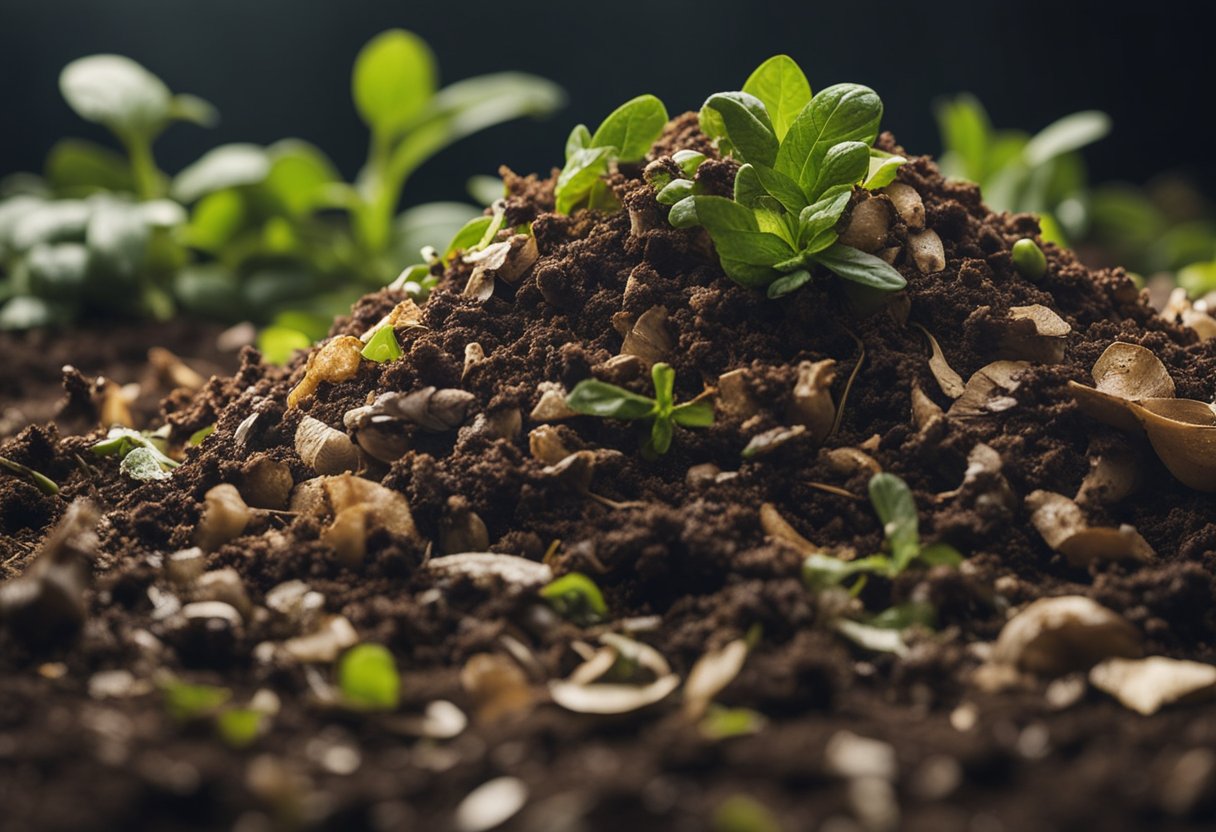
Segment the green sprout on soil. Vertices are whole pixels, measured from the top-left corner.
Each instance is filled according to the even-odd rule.
[[[1027,278],[1033,280],[1039,280],[1044,276],[1047,266],[1045,255],[1039,246],[1032,240],[1027,237],[1016,242],[1013,246],[1011,252],[1012,261],[1017,271]]]
[[[229,706],[232,696],[231,690],[224,687],[189,683],[176,679],[168,679],[160,684],[166,710],[174,719],[183,722],[205,719],[213,720],[217,732],[223,741],[233,748],[243,748],[248,746],[258,737],[266,717],[265,713],[254,708]]]
[[[47,476],[29,467],[5,457],[0,457],[0,466],[18,475],[29,479],[39,491],[49,496],[53,496],[59,494],[59,486]]]
[[[361,352],[363,358],[378,363],[382,363],[400,358],[402,353],[395,331],[391,325],[385,325],[378,329],[369,340]]]
[[[675,424],[689,429],[712,426],[714,415],[712,402],[701,396],[677,406],[674,396],[675,371],[669,364],[657,363],[651,368],[655,397],[650,398],[611,384],[594,379],[586,379],[578,383],[566,399],[567,406],[577,413],[604,418],[645,421],[650,423],[650,432],[642,447],[645,455],[663,455],[671,448]]]
[[[668,120],[668,114],[662,102],[653,95],[641,95],[623,104],[606,117],[593,134],[585,124],[577,125],[568,137],[565,150],[565,164],[558,178],[555,191],[557,213],[567,214],[578,207],[609,209],[618,207],[617,201],[602,179],[614,164],[640,162],[661,133]]]
[[[391,652],[382,645],[367,643],[354,646],[342,656],[338,668],[339,687],[347,704],[359,710],[394,710],[400,702],[400,679],[395,661]]]
[[[563,103],[562,90],[548,81],[518,72],[483,75],[438,88],[435,57],[420,37],[399,29],[373,37],[355,59],[351,88],[356,110],[371,134],[368,159],[353,184],[343,181],[335,165],[315,146],[293,138],[265,146],[243,143],[218,146],[172,177],[157,166],[152,149],[155,138],[175,121],[214,125],[217,111],[197,97],[172,94],[162,80],[132,60],[114,55],[89,56],[70,63],[60,78],[63,96],[80,117],[110,128],[126,155],[97,144],[72,139],[59,142],[49,154],[44,177],[20,176],[7,181],[0,210],[0,328],[29,328],[94,316],[170,318],[179,310],[228,321],[240,317],[277,325],[270,351],[281,357],[324,336],[333,318],[369,289],[386,284],[426,246],[440,245],[481,209],[453,202],[426,204],[398,213],[404,186],[420,165],[454,142],[496,124],[526,116],[545,116]]]
[[[744,794],[734,794],[723,801],[714,812],[712,823],[712,832],[781,832],[782,826],[770,810],[757,800]]]
[[[539,593],[559,614],[581,625],[593,624],[603,620],[607,615],[607,607],[601,592],[594,582],[587,576],[578,572],[572,572],[556,579],[542,588]]]
[[[871,89],[855,84],[838,84],[813,95],[803,72],[789,56],[777,56],[760,65],[740,91],[712,94],[701,109],[701,128],[723,151],[744,163],[735,178],[733,199],[697,193],[693,180],[651,176],[663,203],[672,203],[668,221],[677,228],[704,226],[713,241],[723,269],[730,278],[747,287],[766,288],[773,299],[794,291],[812,280],[815,265],[855,284],[885,292],[901,290],[907,283],[896,269],[878,257],[837,242],[836,226],[849,204],[855,184],[872,190],[891,184],[903,159],[873,148],[883,110],[881,100]]]
[[[114,427],[108,433],[106,439],[94,444],[91,449],[94,455],[100,457],[116,456],[121,460],[120,473],[140,481],[166,480],[179,463],[167,456],[164,450],[165,439],[128,428]]]

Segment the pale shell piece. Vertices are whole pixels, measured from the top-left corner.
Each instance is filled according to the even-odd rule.
[[[736,678],[743,666],[749,651],[747,640],[737,639],[717,649],[703,654],[692,667],[685,683],[683,709],[686,719],[697,719],[704,713],[714,698]]]
[[[559,680],[551,681],[549,685],[550,696],[555,703],[568,710],[579,713],[608,715],[632,712],[656,703],[670,695],[679,686],[680,678],[672,673],[644,686],[620,684],[599,684],[581,685]]]
[[[854,206],[847,225],[839,238],[840,243],[871,254],[877,251],[885,244],[889,232],[891,221],[891,204],[886,199],[870,198]]]
[[[896,182],[883,188],[881,193],[887,195],[900,218],[912,229],[919,229],[924,228],[926,215],[923,201],[918,191],[906,183]]]
[[[939,272],[945,269],[946,261],[943,244],[938,234],[930,228],[909,234],[908,247],[914,261],[921,272],[927,274]]]
[[[826,439],[834,424],[836,409],[831,393],[831,386],[835,378],[835,360],[825,359],[817,362],[804,361],[799,364],[789,416],[794,423],[805,426],[810,432],[813,442],[820,443]]]
[[[300,421],[295,434],[295,448],[303,462],[319,474],[328,475],[357,470],[359,466],[359,450],[348,435],[310,416],[306,416]]]
[[[486,832],[500,826],[514,816],[526,805],[529,793],[526,784],[519,778],[504,776],[483,783],[467,795],[456,808],[454,822],[457,832]]]
[[[1114,697],[1126,707],[1143,715],[1151,715],[1167,704],[1212,697],[1216,692],[1216,666],[1198,662],[1181,660],[1159,656],[1133,660],[1116,658],[1103,661],[1091,669],[1089,679],[1092,685]]]
[[[1057,676],[1075,670],[1088,668],[1100,660],[1113,657],[1139,657],[1141,653],[1141,636],[1138,630],[1118,614],[1086,597],[1073,595],[1042,598],[1029,604],[1006,623],[995,644],[992,655],[993,662],[1048,676]]]
[[[466,576],[477,582],[499,580],[509,584],[525,587],[547,584],[553,580],[553,574],[549,565],[518,556],[487,552],[454,554],[430,559],[422,567],[428,571],[439,575]]]

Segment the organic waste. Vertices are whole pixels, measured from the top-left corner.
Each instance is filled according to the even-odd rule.
[[[1122,269],[1091,270],[1043,235],[1035,215],[991,212],[974,184],[949,179],[881,130],[878,95],[854,84],[814,91],[793,59],[777,56],[744,83],[669,121],[665,105],[645,95],[570,137],[561,172],[524,176],[504,169],[505,196],[404,279],[362,297],[315,347],[280,368],[248,346],[234,375],[215,375],[115,429],[116,400],[72,370],[59,416],[0,443],[0,702],[0,755],[6,820],[47,829],[200,828],[864,830],[1203,827],[1213,820],[1210,693],[1216,688],[1216,522],[1212,486],[1216,341],[1156,310]],[[433,284],[425,299],[405,286]]]

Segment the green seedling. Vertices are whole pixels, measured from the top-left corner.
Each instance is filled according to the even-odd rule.
[[[714,813],[711,825],[712,832],[782,832],[782,826],[770,809],[752,797],[742,794],[733,794],[720,803]]]
[[[652,95],[642,95],[627,102],[616,109],[602,122],[593,134],[586,125],[576,125],[566,141],[565,164],[555,185],[556,211],[567,214],[579,207],[606,209],[617,207],[617,201],[602,180],[615,163],[641,161],[659,136],[668,120],[666,108],[661,101]]]
[[[882,102],[872,90],[856,84],[838,84],[813,95],[802,69],[788,56],[776,56],[758,67],[740,91],[712,94],[701,109],[701,128],[718,143],[719,149],[744,163],[736,176],[733,199],[696,193],[690,180],[677,180],[664,184],[660,190],[664,203],[681,196],[672,206],[668,219],[674,227],[704,226],[713,241],[722,267],[729,277],[744,286],[767,289],[769,297],[781,297],[810,282],[816,265],[852,283],[886,292],[901,290],[907,283],[897,270],[879,258],[837,242],[836,226],[849,203],[854,185],[874,189],[890,184],[904,159],[872,149],[882,114]]]
[[[1042,278],[1046,272],[1047,264],[1045,255],[1038,245],[1028,237],[1017,241],[1013,246],[1011,252],[1012,261],[1017,271],[1027,278],[1036,281]]]
[[[382,363],[398,359],[402,354],[401,348],[394,330],[392,326],[386,325],[377,330],[368,341],[366,345],[361,352],[362,358],[378,363]]]
[[[946,543],[923,544],[920,539],[917,508],[911,491],[900,477],[887,473],[879,473],[870,478],[869,489],[870,500],[883,526],[885,541],[884,552],[849,561],[842,560],[825,554],[812,554],[803,563],[803,579],[812,589],[823,589],[841,585],[854,577],[860,577],[850,590],[855,594],[861,591],[866,575],[894,578],[913,565],[928,566],[945,565],[956,566],[962,562],[962,555]]]
[[[47,476],[33,469],[5,457],[0,457],[0,466],[18,475],[29,479],[39,491],[49,496],[53,496],[59,494],[59,486]]]
[[[249,746],[258,736],[266,719],[266,713],[251,707],[237,707],[230,705],[233,693],[228,688],[208,685],[188,683],[171,677],[160,684],[166,710],[175,719],[181,722],[189,722],[197,720],[212,720],[216,731],[222,740],[231,747],[239,749]]]
[[[114,427],[107,433],[107,438],[93,445],[91,451],[98,457],[116,456],[121,460],[120,471],[131,478],[142,481],[166,479],[179,464],[164,453],[164,438],[122,427]]]
[[[540,590],[540,595],[561,615],[581,625],[593,624],[603,620],[607,615],[607,609],[602,593],[590,578],[580,572],[571,572],[549,583]]]
[[[365,643],[353,647],[344,654],[339,662],[338,673],[339,686],[346,703],[361,710],[394,710],[400,702],[400,679],[395,661],[390,651],[378,644]]]
[[[650,398],[611,384],[594,379],[586,379],[578,383],[568,396],[565,403],[577,413],[605,418],[649,422],[650,431],[642,449],[645,455],[663,455],[671,446],[675,424],[689,429],[712,426],[714,414],[712,402],[702,397],[677,405],[674,398],[675,369],[664,363],[656,363],[652,369],[652,379],[656,397]]]
[[[216,426],[212,424],[204,427],[194,432],[187,441],[187,446],[194,447],[201,445],[203,441],[215,431]]]

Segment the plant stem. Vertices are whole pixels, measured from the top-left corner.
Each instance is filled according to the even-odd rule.
[[[140,199],[145,201],[158,198],[161,194],[161,181],[162,175],[156,164],[152,153],[151,140],[146,136],[135,134],[125,134],[120,137],[129,156],[137,193]]]

